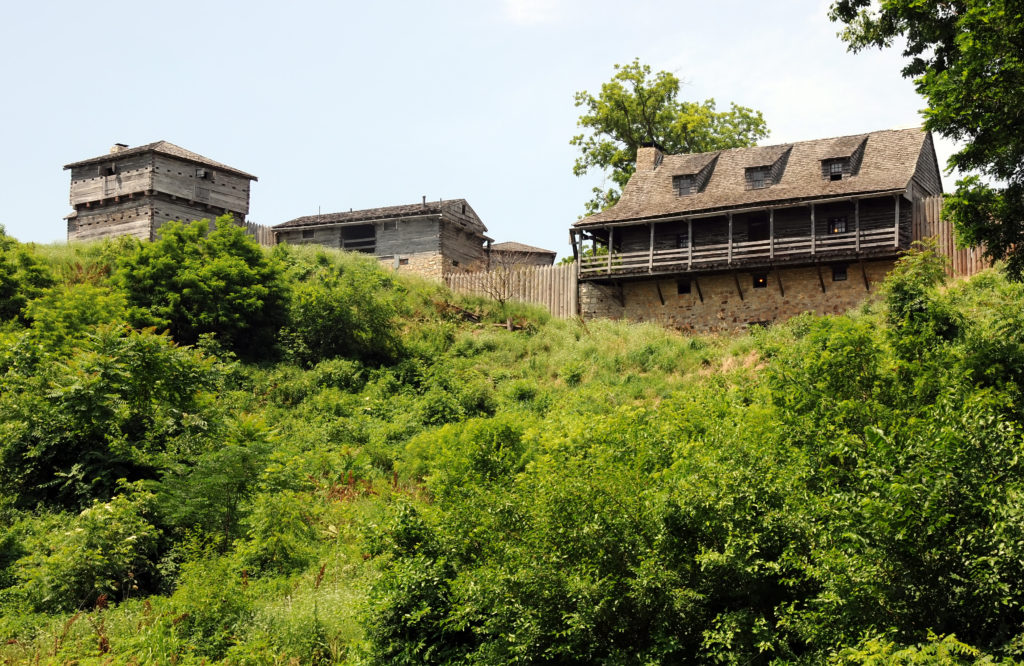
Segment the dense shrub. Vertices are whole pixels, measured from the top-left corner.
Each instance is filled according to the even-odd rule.
[[[205,219],[187,224],[170,222],[161,227],[158,239],[151,243],[140,243],[119,259],[113,281],[126,294],[131,306],[132,323],[139,327],[153,326],[161,330],[167,329],[180,344],[194,344],[203,333],[214,333],[229,349],[246,358],[265,358],[272,355],[276,332],[285,321],[287,292],[279,264],[269,256],[227,215],[217,219],[214,230]]]

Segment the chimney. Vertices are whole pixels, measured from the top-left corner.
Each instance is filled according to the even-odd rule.
[[[636,171],[653,171],[659,166],[662,160],[663,154],[659,146],[653,142],[641,144],[637,151]]]
[[[110,150],[110,154],[115,154],[127,149],[129,145],[122,143],[115,143]]]
[[[424,194],[422,197],[422,206],[425,207],[426,207],[426,197]]]

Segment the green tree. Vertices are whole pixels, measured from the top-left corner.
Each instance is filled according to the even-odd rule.
[[[1014,280],[1024,280],[1024,116],[1020,111],[1024,104],[1024,16],[1019,4],[1000,0],[885,0],[879,4],[868,0],[838,0],[832,4],[830,18],[846,25],[841,35],[852,51],[891,46],[898,37],[905,40],[903,55],[910,59],[902,71],[904,77],[913,78],[917,92],[926,98],[925,127],[947,138],[965,142],[964,147],[951,157],[947,167],[979,174],[1005,186],[993,187],[974,174],[959,181],[957,190],[949,199],[947,210],[956,227],[961,243],[982,247],[990,260],[1006,259],[1008,273]]]
[[[645,143],[656,143],[667,153],[695,153],[749,146],[769,135],[762,113],[732,103],[728,111],[718,111],[713,98],[698,102],[677,99],[681,82],[675,75],[664,71],[652,73],[651,67],[635,59],[632,63],[614,66],[615,72],[611,81],[603,84],[597,96],[583,90],[575,94],[575,105],[585,110],[576,123],[587,132],[573,137],[569,144],[579,147],[581,154],[576,160],[573,171],[579,177],[593,169],[608,170],[614,186],[607,189],[595,186],[593,198],[586,203],[586,213],[593,214],[616,203],[623,188],[634,171],[637,149]]]
[[[4,227],[0,224],[0,321],[23,317],[22,311],[28,301],[40,294],[43,289],[52,285],[53,280],[41,261],[28,250],[29,246],[20,245],[14,238],[6,235]]]
[[[212,232],[206,219],[190,223],[170,222],[161,227],[159,239],[152,243],[141,243],[120,259],[114,281],[127,295],[132,311],[132,324],[141,327],[152,326],[169,330],[177,343],[194,344],[203,333],[215,333],[220,341],[240,355],[250,358],[266,354],[286,316],[287,293],[279,262],[266,256],[258,245],[226,216],[221,216]]]

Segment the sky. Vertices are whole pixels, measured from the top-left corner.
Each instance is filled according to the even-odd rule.
[[[62,165],[105,154],[115,142],[135,146],[163,139],[259,177],[252,189],[249,220],[270,226],[304,215],[453,198],[466,198],[498,242],[512,240],[570,254],[568,231],[604,174],[572,175],[577,148],[569,145],[581,110],[574,106],[575,91],[595,92],[614,74],[613,65],[638,59],[658,71],[671,71],[683,81],[681,99],[714,99],[723,110],[732,102],[761,111],[772,134],[763,145],[921,125],[924,103],[901,73],[899,50],[848,53],[827,16],[829,1],[677,0],[459,0],[358,2],[179,0],[173,2],[40,0],[7,6],[0,27],[0,183],[0,223],[19,241],[65,242],[70,174]],[[940,166],[956,147],[937,138]]]

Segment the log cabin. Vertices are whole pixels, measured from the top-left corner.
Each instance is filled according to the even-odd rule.
[[[375,255],[379,261],[401,272],[408,272],[439,280],[449,275],[483,270],[487,268],[488,249],[492,239],[486,235],[487,229],[471,206],[463,199],[427,201],[425,196],[420,203],[299,217],[273,227],[278,243],[303,244],[316,244]]]
[[[636,168],[616,205],[574,223],[570,233],[578,271],[581,316],[657,321],[689,332],[733,329],[785,319],[803,312],[840,313],[860,303],[884,277],[900,254],[911,246],[925,202],[943,192],[931,134],[914,128],[696,154],[664,154],[655,144],[638,148]]]
[[[508,241],[490,245],[490,264],[492,268],[501,267],[525,267],[534,266],[541,267],[553,265],[557,252],[513,241]]]
[[[237,224],[244,224],[249,210],[250,184],[256,177],[165,141],[159,141],[131,148],[124,144],[115,144],[108,154],[64,165],[64,169],[71,171],[70,203],[75,210],[66,217],[69,241],[82,241],[128,235],[144,240],[153,240],[160,226],[170,220],[192,221],[231,214]]]

